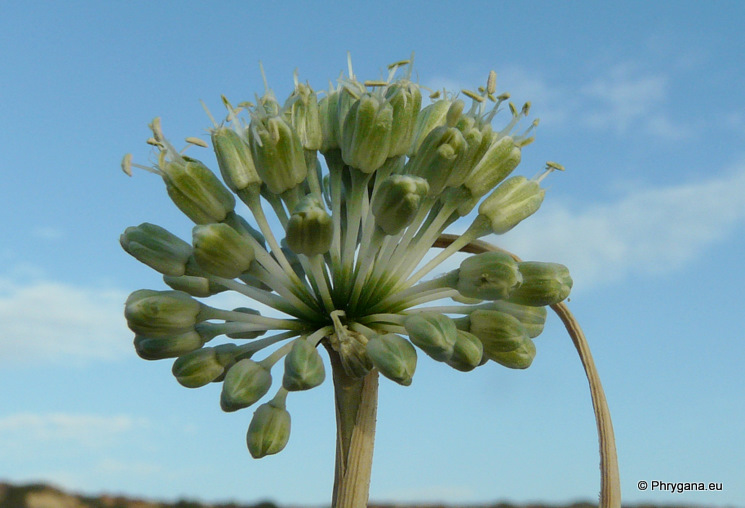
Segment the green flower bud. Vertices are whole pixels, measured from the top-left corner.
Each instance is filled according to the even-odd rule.
[[[474,197],[480,198],[485,195],[506,178],[519,165],[521,158],[521,150],[510,136],[501,136],[497,133],[491,133],[493,141],[486,152],[467,177],[464,184]]]
[[[567,267],[557,263],[533,262],[520,262],[518,266],[523,278],[523,285],[512,292],[507,300],[519,304],[537,307],[559,303],[569,296],[573,283]]]
[[[546,191],[540,188],[539,183],[534,180],[529,180],[522,176],[517,176],[508,179],[496,188],[481,204],[478,210],[479,214],[487,217],[491,222],[492,231],[496,234],[502,234],[510,230],[520,222],[537,211],[543,200]]]
[[[283,403],[278,403],[274,400],[261,405],[257,408],[249,425],[247,433],[247,446],[252,457],[256,459],[282,451],[286,445],[289,439],[291,424],[291,418]]]
[[[320,149],[321,153],[326,153],[331,150],[339,148],[338,133],[338,100],[339,94],[336,90],[328,94],[319,101],[319,115],[322,134],[322,143]]]
[[[220,404],[223,411],[230,412],[247,407],[261,399],[270,389],[272,381],[270,371],[260,364],[249,359],[242,359],[234,364],[228,371],[225,377],[221,394]]]
[[[192,249],[190,245],[165,229],[151,223],[143,223],[136,227],[128,227],[120,237],[120,243],[123,249],[138,260],[165,275],[178,276],[184,274],[187,261],[191,255]]]
[[[419,111],[412,136],[412,142],[408,152],[409,157],[414,155],[419,149],[422,143],[432,130],[445,124],[447,113],[453,101],[442,99],[433,103]]]
[[[241,352],[236,345],[231,343],[227,343],[216,346],[212,348],[215,352],[217,360],[223,367],[223,372],[212,381],[214,382],[222,382],[230,368],[236,363],[236,355]]]
[[[333,233],[333,221],[317,198],[312,195],[306,195],[296,206],[287,224],[286,233],[286,241],[289,248],[296,253],[311,256],[328,252],[332,243]]]
[[[303,148],[307,150],[319,150],[322,146],[322,130],[320,116],[319,106],[316,93],[307,85],[302,83],[297,83],[294,91],[285,104],[286,115],[289,122],[297,133]]]
[[[465,141],[465,147],[461,152],[454,165],[454,168],[446,184],[447,187],[460,187],[465,181],[472,170],[485,153],[489,143],[489,139],[492,133],[490,124],[484,122],[470,114],[461,115],[455,126],[462,134]]]
[[[455,322],[447,316],[433,312],[423,312],[408,316],[404,322],[404,326],[412,342],[436,361],[445,361],[452,357],[454,347],[457,337],[457,331]]]
[[[538,336],[542,333],[545,323],[547,315],[547,310],[545,306],[530,306],[514,303],[504,300],[491,302],[481,307],[487,310],[494,310],[511,315],[519,320],[524,326],[529,337],[534,338]]]
[[[343,159],[346,164],[355,168],[364,173],[371,173],[382,166],[388,156],[393,125],[393,108],[390,103],[374,95],[367,93],[352,105],[344,119],[340,144]]]
[[[279,194],[293,188],[305,180],[307,171],[302,144],[297,134],[284,118],[279,116],[268,116],[257,114],[251,119],[249,143],[256,169],[261,179],[272,193]]]
[[[239,134],[232,129],[222,126],[213,130],[211,137],[219,168],[225,183],[231,190],[236,191],[244,189],[250,185],[260,185],[261,181],[253,162],[249,145]]]
[[[491,359],[495,353],[507,352],[518,348],[523,341],[528,338],[525,328],[517,318],[505,313],[489,310],[474,310],[470,316],[470,333],[479,338],[483,345],[484,355]]]
[[[227,288],[208,279],[200,276],[184,275],[175,277],[173,276],[164,275],[163,279],[166,284],[174,290],[181,291],[195,297],[207,297],[217,294],[226,290]]]
[[[422,201],[429,191],[429,184],[423,178],[406,175],[391,175],[382,181],[371,203],[372,212],[375,217],[376,225],[382,229],[387,235],[396,235],[413,221],[418,211]]]
[[[387,88],[385,96],[393,107],[393,127],[388,157],[398,156],[406,154],[410,147],[422,100],[421,93],[418,85],[408,80],[398,80]]]
[[[530,366],[536,354],[536,350],[534,342],[529,338],[525,338],[521,341],[519,346],[511,351],[503,352],[495,352],[490,355],[490,359],[506,367],[514,369],[524,369]]]
[[[254,259],[254,253],[251,243],[227,224],[217,223],[218,224],[198,225],[193,228],[194,257],[201,268],[207,272],[225,278],[232,279],[247,271]]]
[[[415,155],[411,157],[404,168],[404,172],[409,175],[418,176],[426,179],[430,186],[429,195],[434,196],[440,194],[449,180],[458,159],[467,148],[467,144],[462,134],[457,128],[445,126],[434,128],[425,138]]]
[[[235,208],[235,199],[233,195],[206,166],[196,160],[182,156],[183,162],[169,161],[161,165],[162,176],[166,184],[168,194],[179,209],[197,224],[207,224],[221,221]]]
[[[235,332],[227,333],[226,336],[233,339],[252,339],[264,335],[265,331],[258,330],[260,331],[253,331]],[[257,310],[244,307],[234,308],[232,312],[239,312],[257,316],[261,313]],[[226,323],[230,323],[235,321],[228,320]]]
[[[410,342],[401,336],[394,334],[377,335],[367,342],[367,355],[377,369],[386,377],[402,385],[407,386],[411,384],[416,366],[417,358],[416,351]]]
[[[510,255],[502,252],[488,252],[471,256],[463,261],[460,266],[456,288],[463,296],[485,300],[500,300],[508,297],[515,288],[519,287],[522,281],[522,277],[518,269],[518,265]]]
[[[329,337],[330,346],[338,353],[342,367],[347,375],[354,378],[361,378],[368,374],[373,367],[373,365],[366,353],[367,337],[362,334],[348,329],[345,325],[335,333]]]
[[[311,345],[304,338],[295,340],[293,344],[292,348],[285,358],[284,365],[284,374],[282,382],[282,386],[289,391],[295,391],[311,389],[323,383],[325,376],[325,371],[322,359],[316,348]]]
[[[193,328],[175,332],[171,335],[152,336],[140,335],[136,335],[134,339],[135,350],[140,357],[146,360],[155,360],[178,357],[199,349],[204,345],[205,341],[203,337]]]
[[[172,369],[173,374],[181,385],[188,388],[196,388],[207,385],[223,374],[224,366],[219,362],[214,348],[202,348],[179,357],[174,363]]]
[[[447,364],[460,371],[467,372],[472,370],[481,364],[483,356],[483,345],[479,339],[474,335],[468,332],[462,330],[458,330],[456,340],[454,345],[452,357],[446,361]]]
[[[202,304],[187,294],[179,291],[156,291],[143,289],[133,292],[125,302],[125,317],[129,327],[133,332],[149,337],[166,337],[190,329],[197,323]]]

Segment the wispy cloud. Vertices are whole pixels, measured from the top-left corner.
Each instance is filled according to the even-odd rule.
[[[512,94],[511,100],[519,105],[529,100],[534,105],[533,110],[544,126],[562,126],[569,122],[588,128],[612,132],[619,135],[638,133],[665,140],[679,140],[691,136],[690,128],[671,118],[668,106],[668,100],[674,86],[673,71],[659,70],[649,71],[634,63],[625,62],[602,68],[585,78],[585,85],[577,87],[564,81],[518,65],[508,65],[498,69],[498,92],[508,91]],[[436,76],[425,84],[431,88],[458,91],[464,88],[475,88],[481,81],[470,82],[471,72],[461,81]]]
[[[647,73],[630,63],[622,63],[614,66],[593,79],[580,90],[585,102],[581,116],[585,124],[591,127],[608,129],[623,135],[633,130],[659,137],[670,139],[680,139],[689,135],[687,129],[674,123],[666,114],[665,106],[670,90],[670,78],[662,72]]]
[[[62,440],[73,445],[99,446],[127,433],[150,426],[147,419],[134,417],[127,415],[108,415],[65,413],[17,413],[0,418],[0,442],[20,441],[29,442],[52,441],[59,444]]]
[[[508,234],[492,240],[526,258],[563,262],[571,267],[577,288],[587,288],[600,284],[622,279],[631,274],[663,273],[681,268],[697,260],[705,250],[722,240],[745,221],[745,164],[741,164],[717,177],[707,180],[663,187],[641,187],[631,190],[616,201],[582,208],[548,202],[539,213]]]
[[[113,359],[131,352],[131,341],[125,339],[128,334],[123,316],[123,303],[127,297],[124,291],[81,287],[50,281],[37,281],[25,284],[13,280],[0,278],[0,321],[3,325],[0,335],[0,362],[8,364],[40,364],[52,362],[83,361],[95,359]]]

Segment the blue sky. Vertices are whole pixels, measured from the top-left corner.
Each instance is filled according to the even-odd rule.
[[[258,64],[262,61],[271,86],[281,98],[291,90],[293,70],[319,90],[346,68],[346,52],[351,51],[357,76],[375,80],[387,64],[415,53],[418,82],[429,87],[475,88],[495,69],[499,91],[509,91],[518,104],[531,99],[533,115],[541,118],[536,142],[524,150],[519,173],[532,177],[548,159],[561,162],[568,171],[550,176],[543,209],[513,232],[492,240],[528,259],[559,261],[569,266],[576,280],[570,306],[588,336],[613,414],[625,501],[745,506],[743,331],[738,324],[742,299],[745,208],[745,73],[743,67],[745,7],[736,2],[617,3],[565,2],[382,2],[220,2],[0,2],[0,238],[0,479],[21,482],[44,480],[75,491],[120,493],[162,499],[189,498],[319,504],[329,502],[335,457],[331,382],[287,400],[294,421],[290,443],[282,453],[256,462],[246,451],[244,436],[253,409],[226,415],[218,409],[219,386],[187,391],[172,379],[169,362],[145,362],[136,356],[122,314],[124,298],[136,288],[162,288],[160,276],[121,251],[117,238],[125,228],[148,220],[188,238],[192,224],[171,204],[159,179],[141,172],[128,180],[118,168],[124,152],[146,161],[147,122],[160,115],[169,137],[203,136],[210,124],[198,100],[219,111],[221,93],[237,102],[264,90]],[[595,499],[599,489],[597,444],[589,392],[577,357],[557,318],[550,317],[531,369],[513,372],[491,364],[466,375],[421,357],[413,385],[406,388],[382,380],[371,498],[377,501],[514,502]],[[637,490],[638,481],[722,482],[722,492],[675,493]]]

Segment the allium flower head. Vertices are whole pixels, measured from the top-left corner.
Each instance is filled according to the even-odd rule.
[[[254,458],[278,452],[286,446],[291,428],[286,396],[320,385],[327,376],[317,346],[322,345],[345,376],[360,379],[373,369],[401,385],[412,384],[419,349],[435,361],[463,372],[494,362],[510,368],[528,368],[537,350],[532,340],[543,330],[546,306],[567,298],[572,282],[565,267],[552,263],[519,263],[503,252],[468,257],[456,271],[436,273],[442,262],[478,237],[506,232],[537,211],[545,196],[539,182],[560,165],[551,162],[537,179],[512,175],[538,121],[528,122],[529,104],[518,109],[496,90],[496,74],[490,72],[486,84],[475,91],[431,93],[431,104],[422,107],[422,87],[412,80],[411,60],[392,64],[385,79],[360,82],[351,70],[327,91],[318,92],[296,78],[293,92],[281,103],[267,86],[264,95],[235,106],[223,98],[228,115],[209,130],[222,182],[207,165],[177,149],[164,135],[159,118],[150,123],[155,163],[151,166],[135,165],[127,154],[121,166],[129,175],[133,166],[161,175],[171,201],[194,223],[191,244],[149,222],[126,230],[120,240],[126,252],[163,274],[168,291],[140,290],[129,296],[125,312],[138,354],[146,359],[175,358],[173,373],[180,384],[193,389],[214,382],[223,383],[220,406],[233,412],[255,404],[275,387],[273,398],[259,407],[248,430],[247,444]],[[448,226],[477,209],[466,232],[426,263],[422,261]],[[247,308],[221,310],[197,299],[230,290],[246,296]],[[252,300],[275,311],[267,317],[250,308]],[[251,216],[242,218],[236,211],[236,197],[248,206]],[[188,137],[186,146],[207,147],[206,142]],[[284,375],[271,374],[280,359]]]

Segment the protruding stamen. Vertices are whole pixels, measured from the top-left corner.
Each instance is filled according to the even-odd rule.
[[[188,144],[193,145],[199,146],[204,148],[208,148],[209,145],[204,141],[198,138],[194,137],[187,137],[185,140]]]
[[[496,91],[496,72],[493,70],[491,70],[488,76],[486,90],[489,95],[493,95]]]
[[[385,81],[377,80],[367,80],[369,81],[364,81],[364,86],[369,87],[380,87],[387,86],[389,83]]]
[[[124,156],[121,163],[121,168],[124,173],[131,177],[132,175],[132,169],[131,171],[132,163],[132,153],[128,153],[124,155]]]
[[[429,98],[433,100],[435,100],[439,98],[441,94],[442,93],[438,90],[429,95]]]
[[[485,101],[484,97],[479,95],[472,91],[465,89],[464,89],[460,91],[468,97],[475,101],[481,103]]]
[[[546,167],[543,173],[533,178],[538,184],[544,179],[551,173],[556,170],[565,171],[565,168],[561,165],[557,163],[552,161],[546,162]]]

